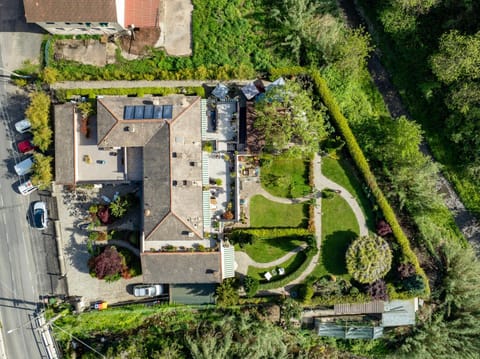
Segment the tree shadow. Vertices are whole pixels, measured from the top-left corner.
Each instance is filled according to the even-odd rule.
[[[347,274],[345,254],[350,244],[357,236],[356,233],[350,230],[344,231],[337,231],[329,235],[323,240],[322,247],[322,262],[327,271],[333,274],[338,275]]]

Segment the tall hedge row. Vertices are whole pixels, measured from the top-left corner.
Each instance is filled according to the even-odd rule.
[[[347,119],[343,116],[337,103],[329,89],[326,82],[317,70],[312,70],[311,74],[315,87],[331,115],[332,120],[337,129],[343,137],[353,159],[373,194],[379,207],[382,211],[385,218],[392,228],[393,234],[401,248],[404,256],[403,260],[412,263],[415,267],[417,273],[422,276],[425,282],[425,295],[430,296],[430,289],[428,284],[428,280],[423,270],[420,266],[417,258],[412,250],[408,239],[402,229],[393,210],[379,187],[366,159],[349,126]]]

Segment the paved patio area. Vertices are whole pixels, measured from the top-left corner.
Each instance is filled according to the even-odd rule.
[[[67,282],[68,290],[68,294],[74,296],[83,296],[85,301],[90,302],[102,300],[112,303],[131,300],[136,298],[126,290],[128,285],[129,289],[134,284],[141,283],[143,277],[139,276],[128,280],[121,279],[112,283],[108,283],[103,280],[99,280],[90,276],[88,266],[88,261],[90,257],[87,248],[87,232],[82,225],[86,223],[87,211],[92,199],[99,200],[99,197],[104,193],[108,195],[118,189],[128,190],[129,186],[109,186],[102,191],[96,189],[87,191],[79,190],[75,196],[72,192],[64,191],[61,186],[55,185],[54,192],[58,199],[58,207],[60,234],[58,239],[60,248],[63,252],[65,267],[65,275]]]

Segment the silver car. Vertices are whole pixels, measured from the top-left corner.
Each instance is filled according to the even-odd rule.
[[[34,228],[41,230],[42,230],[47,228],[48,214],[46,206],[46,202],[40,201],[35,203],[33,207],[33,224]]]
[[[22,133],[29,132],[31,129],[31,124],[29,119],[25,118],[24,120],[19,121],[15,123],[15,129],[18,131],[16,132]]]
[[[141,285],[135,285],[133,289],[134,295],[134,296],[139,297],[150,297],[157,296],[163,294],[164,290],[163,289],[163,285],[159,284],[149,284],[147,285],[143,284]]]

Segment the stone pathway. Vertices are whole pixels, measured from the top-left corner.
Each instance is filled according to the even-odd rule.
[[[325,177],[321,171],[321,157],[316,153],[313,160],[314,181],[316,197],[318,198],[322,190],[327,188],[336,190],[341,197],[345,199],[352,209],[359,225],[360,236],[368,235],[368,229],[365,217],[355,198],[343,187]],[[314,270],[320,259],[321,251],[320,253],[322,236],[321,223],[321,201],[317,200],[315,207],[314,216],[316,243],[318,251],[302,274],[294,280],[284,287],[266,291],[259,292],[259,294],[285,294],[291,287],[304,281]],[[274,261],[266,263],[260,263],[253,260],[244,252],[236,252],[235,257],[237,266],[236,271],[242,275],[246,275],[248,271],[248,266],[253,266],[259,268],[267,268],[279,265],[287,260],[305,248],[305,246],[299,246],[282,257]],[[306,196],[299,198],[284,198],[273,196],[261,187],[260,183],[257,184],[258,189],[255,193],[251,193],[251,196],[259,194],[272,201],[286,204],[301,203],[311,199],[312,195]]]

